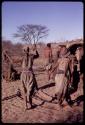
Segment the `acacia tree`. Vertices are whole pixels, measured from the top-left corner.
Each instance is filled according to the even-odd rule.
[[[17,33],[14,34],[14,37],[18,37],[21,38],[22,42],[32,43],[33,42],[35,44],[39,42],[41,38],[46,37],[48,34],[48,30],[46,26],[37,25],[29,24],[31,25],[26,24],[28,25],[22,25],[18,27],[16,28],[18,28]]]

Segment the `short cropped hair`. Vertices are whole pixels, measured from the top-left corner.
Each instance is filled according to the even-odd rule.
[[[47,47],[51,47],[51,43],[47,43]]]
[[[27,47],[27,52],[29,52],[29,47]]]

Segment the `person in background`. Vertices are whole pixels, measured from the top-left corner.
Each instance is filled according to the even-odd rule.
[[[52,52],[51,43],[47,43],[47,45],[44,50],[44,54],[45,60],[44,59],[45,63],[45,68],[47,73],[48,79],[49,82],[50,78],[50,71],[52,67],[53,57]]]

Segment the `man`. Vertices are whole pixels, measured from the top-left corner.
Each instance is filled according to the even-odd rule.
[[[53,61],[52,68],[56,65],[56,64],[60,56],[61,49],[61,45],[59,45],[58,47],[57,45],[56,52],[54,62]],[[54,80],[54,79],[56,72],[56,68],[53,72],[49,71],[52,72],[50,74],[50,78]],[[52,70],[52,69],[51,68],[51,70]]]
[[[47,45],[45,49],[44,50],[45,61],[44,59],[45,63],[45,65],[48,78],[49,81],[50,79],[50,71],[52,67],[52,60],[53,62],[52,57],[53,59],[52,52],[51,43],[47,43]]]
[[[25,50],[24,48],[24,55],[25,53],[24,57],[22,61],[22,70],[21,77],[21,81],[23,84],[25,95],[25,96],[26,109],[28,109],[28,101],[29,101],[30,107],[29,109],[32,108],[36,107],[32,104],[32,97],[34,93],[35,88],[37,91],[38,89],[38,88],[37,84],[33,70],[32,66],[33,67],[34,58],[35,59],[39,57],[39,55],[36,49],[36,45],[33,46],[33,51],[35,51],[34,55],[33,53],[32,55],[29,51],[29,47],[28,46]]]
[[[84,66],[85,62],[84,64],[85,55],[84,52],[84,48],[82,47],[81,51],[81,55],[80,66],[80,76],[84,81]]]
[[[76,58],[78,62],[77,66],[77,70],[80,74],[80,62],[83,56],[83,47],[78,47],[75,53]]]
[[[65,100],[69,103],[67,104],[71,104],[71,100],[70,95],[67,90],[68,90],[68,87],[70,83],[71,79],[71,72],[70,67],[71,69],[70,64],[70,58],[69,60],[67,50],[65,45],[61,45],[61,49],[60,53],[59,58],[52,70],[51,73],[55,71],[53,70],[56,70],[55,81],[55,95],[54,99],[57,98],[58,103],[61,105],[65,97],[67,99]]]

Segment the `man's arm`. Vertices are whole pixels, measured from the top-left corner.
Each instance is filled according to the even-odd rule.
[[[73,59],[69,61],[69,65],[68,65],[70,73],[70,81],[72,84],[73,78],[73,70],[74,64],[74,60]]]
[[[51,49],[49,54],[50,58],[50,61],[53,62],[53,58],[52,49]]]
[[[71,76],[72,76],[71,71],[70,62],[68,65],[69,74],[70,76],[69,77],[70,79],[69,79],[71,83]]]
[[[12,63],[13,63],[13,62],[10,56],[5,52],[3,52],[3,59],[8,62],[8,61]]]
[[[34,44],[32,48],[33,50],[33,54],[32,54],[34,59],[39,57],[39,54],[36,47],[36,44]]]
[[[39,57],[39,54],[37,50],[35,50],[35,53],[33,57],[34,59]]]
[[[53,73],[56,68],[58,67],[59,63],[57,61],[56,63],[53,67],[50,73]]]
[[[13,61],[14,63],[18,63],[22,64],[22,56],[21,58],[20,58],[15,59],[14,57]]]

